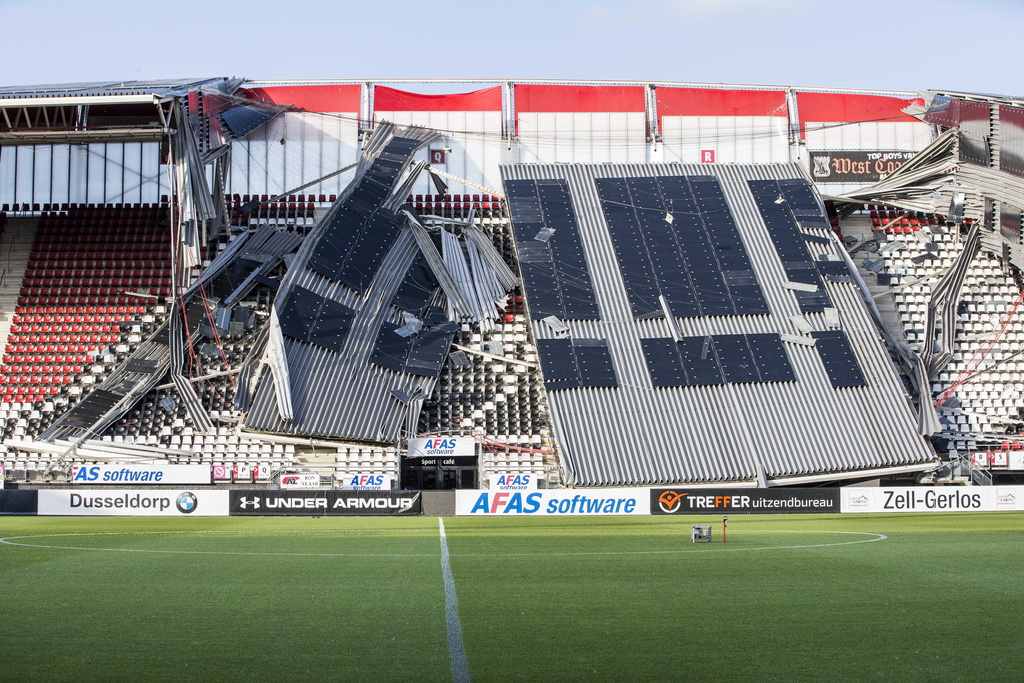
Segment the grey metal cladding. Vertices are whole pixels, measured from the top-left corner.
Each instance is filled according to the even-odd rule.
[[[409,137],[393,137],[394,127],[383,123],[369,140],[357,174],[328,215],[310,231],[284,281],[274,305],[280,311],[287,310],[296,297],[312,297],[331,308],[344,306],[353,311],[347,335],[333,348],[285,337],[282,348],[287,362],[292,419],[282,418],[271,373],[263,376],[254,391],[245,426],[260,431],[394,443],[418,414],[423,397],[431,393],[436,377],[425,367],[435,361],[438,368],[449,350],[441,339],[423,343],[419,354],[399,371],[377,365],[370,359],[383,325],[402,326],[402,313],[391,304],[421,249],[410,226],[397,223],[395,233],[372,248],[374,263],[358,272],[367,274],[366,289],[359,292],[335,278],[336,269],[324,274],[311,266],[310,258],[338,214],[347,211],[352,197],[377,203],[378,208],[358,207],[370,217],[396,215],[379,206],[387,200],[390,183],[371,177],[366,183],[364,175],[384,167],[397,178],[414,151],[437,135],[425,129],[407,128],[398,132]],[[352,231],[337,245],[339,258],[347,258],[371,219],[358,224],[359,232]],[[379,165],[373,155],[388,155]],[[312,329],[314,333],[328,335],[329,330]]]
[[[834,390],[815,346],[780,343],[779,335],[793,332],[792,316],[805,320],[812,330],[827,330],[825,311],[802,311],[798,293],[786,287],[788,274],[747,181],[796,181],[779,186],[774,199],[782,192],[798,231],[827,224],[824,215],[810,216],[808,195],[819,204],[799,165],[685,165],[673,164],[531,165],[502,166],[502,179],[567,182],[602,320],[565,320],[570,340],[605,340],[619,386],[613,389],[592,387],[547,391],[556,440],[570,483],[579,486],[754,481],[760,466],[769,478],[844,472],[929,462],[934,456],[927,441],[918,434],[918,423],[855,283],[822,281],[814,265],[821,257],[841,257],[838,240],[803,242],[802,233],[795,236],[811,274],[819,283],[820,295],[838,309],[842,327],[863,372],[866,386]],[[697,340],[685,348],[693,364],[712,357],[704,353],[704,338],[719,335],[744,335],[762,381],[695,386],[654,386],[643,348],[671,341],[671,330],[659,306],[651,318],[634,319],[615,247],[598,197],[596,178],[686,176],[691,186],[717,180],[768,309],[768,314],[683,317],[672,309],[680,336]],[[526,288],[525,300],[539,348],[560,335],[539,321]],[[773,377],[771,365],[781,352],[788,359],[795,382]]]

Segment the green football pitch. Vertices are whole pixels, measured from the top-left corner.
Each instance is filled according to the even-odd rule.
[[[968,514],[803,516],[731,516],[727,543],[721,543],[721,518],[681,517],[528,518],[445,518],[417,518],[0,518],[0,680],[394,680],[398,681],[611,680],[1022,680],[1024,669],[1024,514]],[[690,543],[692,524],[712,524],[713,543]]]

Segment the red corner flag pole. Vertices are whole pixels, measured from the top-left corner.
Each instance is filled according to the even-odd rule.
[[[722,537],[723,543],[725,543],[727,539],[726,540],[727,521],[728,517],[723,517],[723,530]]]

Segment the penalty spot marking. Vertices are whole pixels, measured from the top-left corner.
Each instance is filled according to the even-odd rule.
[[[164,554],[287,557],[357,557],[380,558],[407,558],[438,557],[435,553],[301,553],[235,551],[88,547],[19,542],[23,540],[65,537],[122,536],[228,534],[251,536],[271,535],[266,532],[225,531],[191,531],[109,532],[23,535],[0,538],[0,544],[23,547],[66,550]],[[459,553],[458,557],[530,557],[661,555],[678,555],[721,552],[742,552],[834,547],[868,543],[886,540],[887,535],[871,532],[780,530],[744,530],[755,533],[796,533],[839,534],[871,537],[864,539],[827,543],[748,547],[723,547],[699,549],[666,550],[604,551],[514,553]],[[447,545],[442,523],[442,554],[447,553]],[[302,530],[283,530],[279,532],[300,537]],[[324,535],[324,531],[316,530],[316,535]]]

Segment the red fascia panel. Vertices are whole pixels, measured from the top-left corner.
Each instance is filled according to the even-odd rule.
[[[568,112],[575,113],[598,112],[641,112],[646,112],[644,86],[575,86],[519,84],[515,86],[515,106],[517,113],[539,112]]]
[[[241,95],[250,99],[281,105],[292,105],[298,110],[314,112],[337,112],[356,113],[360,112],[361,94],[361,85],[357,84],[339,85],[279,86],[261,88],[245,89],[238,91]]]
[[[404,91],[383,86],[375,86],[373,99],[374,111],[502,111],[502,90],[499,86],[463,93],[432,95]]]
[[[923,104],[923,98],[906,99],[885,96],[831,93],[797,92],[798,115],[802,124],[810,122],[842,122],[846,123],[883,121],[890,122],[920,122],[920,120],[902,113],[902,109],[913,103]]]
[[[237,105],[237,103],[233,103],[227,98],[218,94],[208,94],[203,96],[203,108],[204,114],[208,117],[212,117],[232,107]]]
[[[670,87],[656,87],[659,130],[664,116],[766,116],[789,117],[785,91],[738,90]]]
[[[665,116],[769,116],[788,117],[788,110],[785,91],[755,90],[739,90],[671,87],[656,87],[658,118]]]

